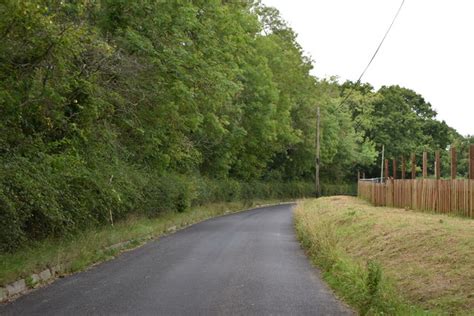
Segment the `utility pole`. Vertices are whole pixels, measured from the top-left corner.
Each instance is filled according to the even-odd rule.
[[[316,197],[320,197],[321,195],[321,189],[319,176],[320,162],[320,108],[318,105],[317,109],[317,113],[316,132],[316,150],[315,171],[315,181]]]

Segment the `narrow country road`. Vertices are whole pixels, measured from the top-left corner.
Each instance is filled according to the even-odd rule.
[[[200,223],[121,255],[113,260],[99,265],[85,272],[66,277],[45,288],[33,292],[9,304],[0,306],[0,315],[69,315],[84,314],[173,315],[351,315],[350,311],[336,299],[321,280],[318,271],[312,267],[297,242],[293,228],[291,204],[256,209],[213,219]]]

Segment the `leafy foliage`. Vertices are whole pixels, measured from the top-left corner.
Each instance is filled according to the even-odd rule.
[[[383,144],[385,148],[385,158],[400,160],[403,155],[407,160],[413,152],[418,158],[417,164],[421,165],[422,152],[427,151],[430,155],[430,160],[434,161],[434,152],[438,150],[444,151],[444,165],[448,166],[447,159],[448,155],[447,150],[450,144],[464,142],[464,138],[442,121],[436,119],[437,114],[430,103],[426,102],[423,97],[412,90],[398,86],[383,86],[377,92],[368,84],[356,86],[352,82],[347,82],[341,86],[343,95],[348,95],[352,91],[347,103],[355,123],[356,131],[360,132],[366,141],[376,147],[379,151],[378,161],[380,161],[380,152]],[[375,177],[379,173],[380,167],[367,165],[365,169]],[[434,163],[430,163],[429,172],[434,173]],[[448,175],[449,173],[445,167],[443,174]]]
[[[356,168],[372,166],[377,156],[376,147],[384,141],[394,155],[422,144],[444,147],[449,139],[445,133],[450,128],[436,120],[430,106],[416,93],[397,87],[386,87],[375,93],[370,86],[339,85],[335,80],[319,80],[310,75],[312,60],[306,56],[296,40],[296,35],[280,17],[277,10],[252,1],[205,1],[103,0],[93,1],[7,0],[0,3],[0,180],[0,250],[12,250],[31,239],[63,236],[90,225],[111,224],[137,211],[153,216],[167,210],[183,211],[192,205],[206,202],[263,197],[297,197],[311,194],[314,171],[316,106],[320,106],[322,114],[322,175],[326,183],[342,183],[354,176]],[[337,107],[349,88],[357,91],[350,99],[350,106]],[[344,186],[327,185],[325,191],[339,193]],[[401,119],[413,125],[413,130],[396,126]],[[395,147],[396,142],[408,147]]]

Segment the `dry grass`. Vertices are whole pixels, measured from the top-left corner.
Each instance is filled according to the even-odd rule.
[[[302,221],[309,225],[332,227],[337,240],[337,245],[351,260],[360,265],[364,265],[369,261],[379,262],[384,274],[404,301],[427,310],[451,314],[474,314],[474,220],[409,211],[401,209],[374,207],[356,198],[350,197],[330,197],[316,200],[301,200],[296,211],[297,223]]]

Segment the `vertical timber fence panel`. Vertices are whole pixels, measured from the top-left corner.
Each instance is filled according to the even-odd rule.
[[[470,203],[469,212],[469,216],[472,218],[474,218],[474,180],[469,180],[469,199]]]
[[[387,206],[391,207],[411,209],[419,211],[458,215],[466,217],[474,218],[474,180],[460,179],[411,179],[399,180],[389,179],[382,183],[361,179],[358,184],[359,191],[357,196],[368,201],[376,206]]]

